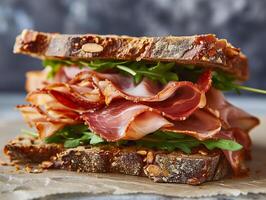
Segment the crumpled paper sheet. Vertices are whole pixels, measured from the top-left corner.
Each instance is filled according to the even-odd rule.
[[[249,177],[233,179],[227,179],[219,181],[206,183],[199,186],[194,186],[179,184],[169,184],[155,183],[144,177],[138,177],[115,174],[90,174],[70,172],[61,170],[51,170],[37,174],[28,173],[21,171],[17,172],[11,167],[0,167],[0,199],[29,199],[47,196],[52,194],[73,193],[77,192],[81,193],[98,194],[134,194],[139,193],[164,195],[176,197],[199,197],[217,195],[231,195],[236,196],[241,194],[254,193],[266,193],[266,136],[265,132],[266,128],[266,117],[262,121],[262,125],[254,130],[252,134],[253,144],[253,160],[247,163],[251,170]],[[22,126],[21,122],[9,122],[4,124],[0,124],[1,147],[18,132],[18,129]]]

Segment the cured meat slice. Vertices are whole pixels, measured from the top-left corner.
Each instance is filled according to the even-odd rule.
[[[122,139],[135,140],[139,139],[142,137],[159,129],[169,131],[191,135],[201,140],[212,138],[215,134],[219,132],[221,128],[221,124],[218,118],[217,118],[212,114],[207,111],[199,110],[195,111],[189,118],[183,121],[169,121],[160,114],[160,112],[145,105],[122,100],[110,104],[109,106],[95,112],[82,114],[82,119],[88,124],[90,129],[104,138],[109,141],[117,141]]]
[[[24,119],[31,127],[35,127],[37,129],[40,138],[44,138],[49,136],[66,125],[69,125],[81,123],[79,119],[79,117],[76,113],[66,110],[55,109],[51,109],[47,112],[43,111],[40,107],[31,105],[21,105],[16,107],[20,110]]]
[[[221,131],[215,136],[220,139],[222,138],[225,139],[233,140],[237,142],[243,146],[243,149],[236,151],[227,151],[225,150],[223,151],[234,172],[234,175],[239,176],[246,174],[248,169],[246,167],[244,163],[245,158],[246,159],[250,159],[251,144],[251,140],[248,134],[239,128],[232,128],[230,129]]]
[[[224,97],[224,96],[221,91],[219,91],[213,88],[211,88],[207,93],[206,95],[207,99],[207,107],[208,107],[221,118],[226,129],[227,128],[239,128],[243,130],[243,131],[247,133],[253,128],[259,124],[259,119],[251,115],[239,108],[229,103]]]
[[[168,131],[190,135],[198,139],[199,140],[204,140],[213,138],[221,129],[221,124],[219,118],[218,118],[211,113],[204,109],[198,109],[189,117],[186,120],[182,121],[175,121],[173,122],[174,126],[170,127],[163,128],[163,130]]]

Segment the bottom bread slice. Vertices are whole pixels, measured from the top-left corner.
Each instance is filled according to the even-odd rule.
[[[108,145],[103,145],[95,147],[87,146],[81,146],[76,148],[66,149],[61,145],[53,144],[44,144],[42,141],[27,137],[18,137],[7,144],[4,149],[5,154],[9,156],[10,160],[14,160],[25,163],[40,163],[44,161],[48,161],[52,163],[48,168],[57,168],[80,172],[111,173],[118,173],[137,176],[145,176],[156,182],[175,183],[184,183],[193,185],[197,185],[205,182],[218,180],[224,177],[230,173],[230,167],[221,150],[209,151],[201,148],[194,150],[192,154],[186,154],[180,151],[169,152],[131,146],[129,147],[120,147]]]

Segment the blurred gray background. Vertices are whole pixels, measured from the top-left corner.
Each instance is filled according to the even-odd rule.
[[[39,60],[21,55],[13,55],[12,50],[15,38],[24,28],[35,29],[40,31],[68,33],[88,33],[111,34],[125,34],[134,36],[151,35],[189,35],[207,33],[214,33],[221,38],[226,38],[234,45],[241,48],[242,50],[249,58],[251,70],[251,80],[245,83],[250,86],[266,89],[266,0],[221,0],[217,1],[211,0],[74,0],[0,0],[0,91],[5,92],[20,92],[24,90],[24,73],[29,70],[38,69],[42,68]]]

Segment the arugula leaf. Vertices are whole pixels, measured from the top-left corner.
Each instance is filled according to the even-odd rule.
[[[86,62],[88,63],[84,62],[83,62],[85,66],[89,66],[92,69],[98,71],[103,71],[107,69],[111,69],[116,67],[119,66],[123,66],[125,64],[130,63],[127,61],[114,61],[98,60],[93,60],[95,61]]]
[[[121,65],[120,65],[115,66],[119,69],[124,71],[128,73],[133,76],[136,76],[137,74],[138,73],[133,70],[125,66]]]
[[[93,133],[88,130],[88,126],[79,124],[81,125],[76,125],[66,126],[60,130],[56,132],[51,136],[44,139],[45,142],[48,143],[63,143],[65,148],[72,148],[76,147],[80,145],[89,144],[94,144],[92,145],[98,144],[104,142],[104,140],[100,137],[94,133]]]
[[[212,74],[212,78],[213,86],[217,89],[224,91],[228,91],[233,90],[237,93],[240,94],[240,92],[238,88],[237,89],[235,82],[234,84],[235,79],[233,77],[222,72],[213,71]]]
[[[61,67],[65,62],[66,61],[48,60],[44,60],[42,63],[43,66],[49,69],[49,71],[47,77],[48,79],[52,79],[54,77]]]
[[[155,131],[152,135],[152,137],[160,139],[160,138],[163,139],[178,139],[185,138],[185,135],[183,134],[179,134],[172,132],[166,131],[162,131],[159,130]]]
[[[53,78],[60,68],[62,66],[70,66],[89,67],[94,70],[98,71],[113,70],[117,70],[122,73],[133,77],[135,84],[140,83],[143,78],[146,77],[152,80],[157,81],[163,84],[166,84],[170,81],[177,81],[180,79],[178,75],[184,75],[181,80],[188,80],[194,82],[196,81],[199,75],[203,72],[202,68],[198,68],[193,65],[188,65],[177,67],[175,63],[164,63],[166,62],[149,63],[142,61],[139,62],[135,61],[110,61],[106,60],[82,61],[58,60],[44,60],[43,63],[44,66],[50,69],[48,76],[49,79]],[[213,72],[212,76],[213,86],[216,88],[223,91],[228,91],[233,90],[240,95],[240,90],[244,90],[257,93],[266,94],[266,90],[263,90],[240,85],[235,83],[236,81],[234,77],[224,72],[218,70]]]
[[[102,71],[108,69],[113,69],[115,68],[121,70],[121,71],[126,73],[129,75],[133,76],[134,79],[136,84],[137,84],[141,81],[143,77],[146,77],[152,80],[159,81],[163,84],[168,84],[166,83],[172,80],[178,81],[178,77],[176,73],[170,71],[174,68],[175,64],[176,63],[166,63],[158,62],[156,65],[143,62],[126,61],[122,62],[111,61],[107,61],[95,60],[97,61],[92,61],[88,63],[88,66],[93,69],[98,71]]]
[[[21,131],[22,133],[33,137],[36,138],[38,137],[38,133],[31,131],[23,129],[21,129]]]
[[[157,65],[154,66],[148,69],[148,71],[154,73],[152,74],[157,74],[162,75],[159,77],[159,81],[163,84],[167,84],[170,81],[178,81],[179,79],[176,73],[171,71],[175,66],[177,64],[173,63],[166,63],[158,62]]]
[[[43,63],[44,66],[50,68],[50,71],[47,78],[51,78],[57,73],[61,66],[66,66],[73,65],[83,67],[89,67],[96,71],[103,71],[107,70],[114,69],[131,76],[134,78],[136,84],[140,83],[144,76],[150,79],[155,81],[159,81],[163,84],[167,84],[167,82],[172,81],[178,81],[178,75],[173,70],[175,66],[175,63],[165,63],[159,62],[154,64],[142,62],[130,61],[116,61],[96,60],[88,62],[82,61],[77,61],[55,60],[44,60]]]
[[[255,88],[253,88],[246,86],[239,85],[235,85],[236,88],[240,90],[243,90],[256,93],[265,94],[266,94],[266,90],[259,89]]]
[[[225,150],[236,151],[241,149],[242,147],[243,146],[238,143],[232,140],[220,139],[218,140],[209,140],[201,142],[210,150],[213,150],[215,148],[219,148]]]
[[[212,150],[215,148],[223,149],[224,150],[235,151],[241,149],[243,146],[234,141],[225,139],[213,140],[200,141],[193,137],[187,135],[166,131],[157,131],[144,137],[139,140],[133,141],[124,140],[116,142],[107,142],[96,134],[90,131],[86,125],[72,125],[70,126],[66,126],[49,137],[44,140],[47,143],[63,143],[65,148],[73,148],[82,145],[90,144],[92,145],[103,144],[107,144],[119,146],[123,146],[132,144],[143,147],[159,149],[168,151],[172,151],[176,149],[179,149],[188,154],[191,153],[192,148],[196,147],[200,145],[204,145],[207,149]]]
[[[104,142],[104,140],[100,137],[97,135],[95,134],[91,137],[90,144],[96,144]]]
[[[213,71],[212,77],[213,85],[216,88],[223,91],[228,91],[233,90],[237,93],[240,94],[240,90],[244,90],[246,91],[258,93],[262,94],[266,94],[266,90],[259,89],[255,88],[252,88],[247,86],[243,86],[235,83],[235,79],[234,77],[227,74],[223,72],[219,71]]]
[[[66,140],[64,143],[64,147],[69,148],[74,148],[80,145],[80,139],[68,139],[70,140]]]
[[[150,148],[154,148],[168,151],[172,151],[176,149],[179,149],[186,153],[191,153],[191,150],[192,148],[200,145],[199,141],[195,139],[183,139],[165,140],[158,140],[146,137],[140,140],[136,141],[137,146],[141,146]]]
[[[89,144],[96,144],[104,142],[104,140],[99,136],[91,132],[84,132],[84,134],[81,139],[81,140],[85,141],[83,140],[88,140],[89,142]]]
[[[62,141],[66,140],[63,138],[65,137],[63,137],[57,133],[56,133],[51,136],[44,139],[44,142],[47,143],[62,143]]]
[[[200,141],[193,137],[182,134],[175,133],[171,132],[167,132],[157,131],[155,133],[148,135],[143,138],[139,140],[135,141],[138,146],[141,146],[150,148],[154,148],[163,150],[172,151],[176,149],[179,149],[186,153],[191,153],[192,148],[196,147],[200,145],[204,145],[207,149],[212,150],[215,148],[220,148],[218,149],[233,151],[239,150],[243,147],[240,144],[232,140],[221,139],[215,140],[213,139],[204,141]]]

